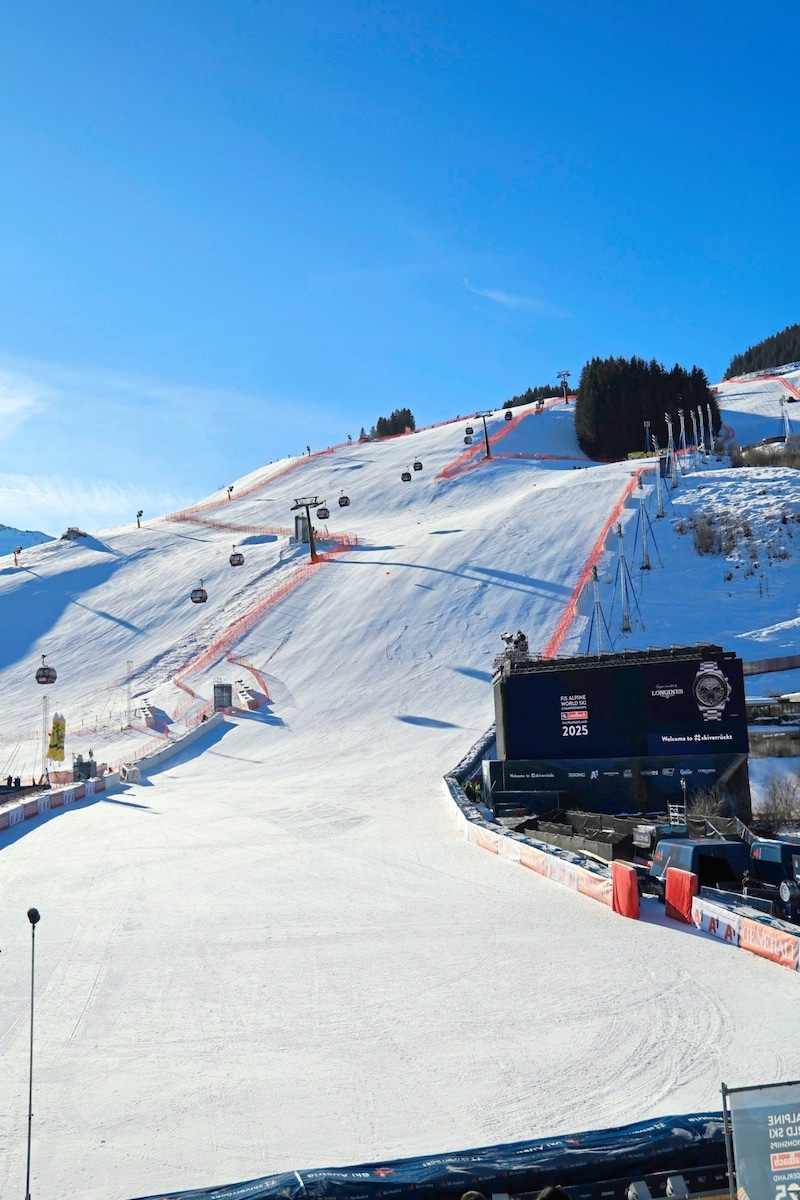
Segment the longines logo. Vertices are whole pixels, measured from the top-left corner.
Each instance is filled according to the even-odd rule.
[[[684,689],[675,685],[657,685],[652,691],[652,696],[663,699],[669,699],[684,694]]]

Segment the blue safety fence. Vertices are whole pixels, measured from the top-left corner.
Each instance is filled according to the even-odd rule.
[[[390,1160],[348,1167],[286,1172],[236,1184],[169,1193],[139,1200],[262,1200],[330,1197],[334,1200],[386,1200],[393,1197],[412,1197],[416,1200],[430,1200],[443,1196],[457,1196],[474,1188],[489,1196],[496,1192],[519,1195],[557,1184],[567,1188],[623,1177],[633,1180],[663,1172],[675,1173],[724,1165],[726,1156],[722,1113],[712,1112],[689,1115],[671,1116],[611,1129],[493,1146],[439,1155]]]

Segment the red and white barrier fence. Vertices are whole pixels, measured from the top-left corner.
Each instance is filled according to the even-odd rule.
[[[88,796],[110,791],[119,784],[119,774],[113,773],[109,775],[76,783],[71,786],[54,789],[12,806],[0,810],[0,831],[6,830],[22,822],[33,818],[46,812],[65,807]]]
[[[701,896],[694,896],[691,905],[691,920],[696,927],[727,943],[794,970],[800,969],[800,929],[786,923],[763,919],[755,911],[751,917]]]

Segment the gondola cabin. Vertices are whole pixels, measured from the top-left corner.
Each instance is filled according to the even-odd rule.
[[[207,592],[203,586],[203,581],[201,578],[200,584],[201,585],[193,589],[190,594],[190,599],[192,603],[199,604],[207,602],[208,596]]]
[[[346,507],[350,505],[350,499],[346,494],[342,493],[338,499],[338,503],[340,507]]]
[[[45,656],[43,653],[42,658],[42,665],[36,670],[35,677],[37,684],[44,685],[50,685],[55,683],[57,678],[57,673],[54,667],[45,665]]]
[[[413,471],[423,471],[423,465],[421,461],[415,460],[413,464]]]
[[[507,411],[506,409],[504,420],[508,421],[512,420],[512,413],[510,409],[508,409]]]
[[[463,440],[464,440],[464,444],[468,445],[472,445],[473,444],[473,440],[472,436],[468,435],[466,435]]]
[[[469,425],[466,427],[465,434],[468,435],[472,435],[474,432],[473,426]]]
[[[330,515],[328,507],[322,506],[316,510],[316,516],[318,520],[324,521],[328,520]]]
[[[401,477],[402,482],[410,482],[412,478],[411,472],[406,469],[406,470],[402,472]]]
[[[242,553],[236,550],[236,546],[234,544],[232,554],[230,555],[229,562],[232,567],[236,567],[244,565],[244,557]]]

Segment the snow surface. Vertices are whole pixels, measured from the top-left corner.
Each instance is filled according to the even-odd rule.
[[[550,640],[603,525],[638,464],[588,465],[575,443],[571,406],[553,404],[516,422],[490,421],[495,454],[441,480],[437,474],[464,453],[462,421],[401,438],[265,467],[194,516],[204,520],[278,529],[290,525],[293,499],[313,493],[328,501],[331,530],[348,530],[360,541],[310,573],[234,645],[267,683],[272,703],[217,730],[145,782],[0,833],[0,1078],[0,1195],[20,1186],[25,1163],[30,977],[28,906],[42,911],[36,939],[36,1031],[32,1194],[70,1200],[141,1195],[246,1179],[270,1172],[440,1151],[719,1107],[719,1086],[798,1077],[798,975],[667,921],[654,901],[638,924],[464,842],[450,814],[440,780],[493,720],[490,678],[501,630],[525,629],[535,652]],[[123,758],[153,735],[142,728],[123,734],[128,660],[136,706],[146,697],[179,730],[184,697],[169,679],[262,596],[303,569],[308,550],[273,532],[237,532],[194,521],[156,520],[31,549],[22,569],[0,560],[0,671],[2,754],[27,776],[41,751],[41,693],[32,678],[42,652],[59,671],[49,705],[68,714],[68,751]],[[713,461],[687,475],[664,520],[656,520],[652,481],[645,488],[661,565],[641,571],[638,502],[625,509],[626,547],[644,625],[623,640],[615,607],[613,554],[601,563],[603,605],[617,647],[715,640],[749,658],[796,652],[800,534],[797,474],[781,470],[735,471]],[[709,507],[746,515],[754,530],[724,558],[696,555],[688,520]],[[216,680],[255,676],[221,656],[187,679],[203,698]],[[586,649],[589,605],[573,623],[563,651]],[[192,607],[187,594],[203,577],[210,601]],[[227,565],[234,540],[246,556],[244,568]],[[425,469],[400,480],[418,454]]]
[[[20,530],[13,527],[0,524],[0,557],[11,554],[13,556],[14,547],[27,548],[51,540],[51,536],[40,531]]]
[[[735,432],[734,441],[741,446],[746,446],[767,437],[778,437],[784,434],[782,399],[786,401],[791,433],[800,434],[800,402],[797,397],[800,386],[800,370],[791,370],[779,375],[765,377],[753,376],[734,381],[726,381],[717,385],[717,399],[727,424],[733,427]]]

